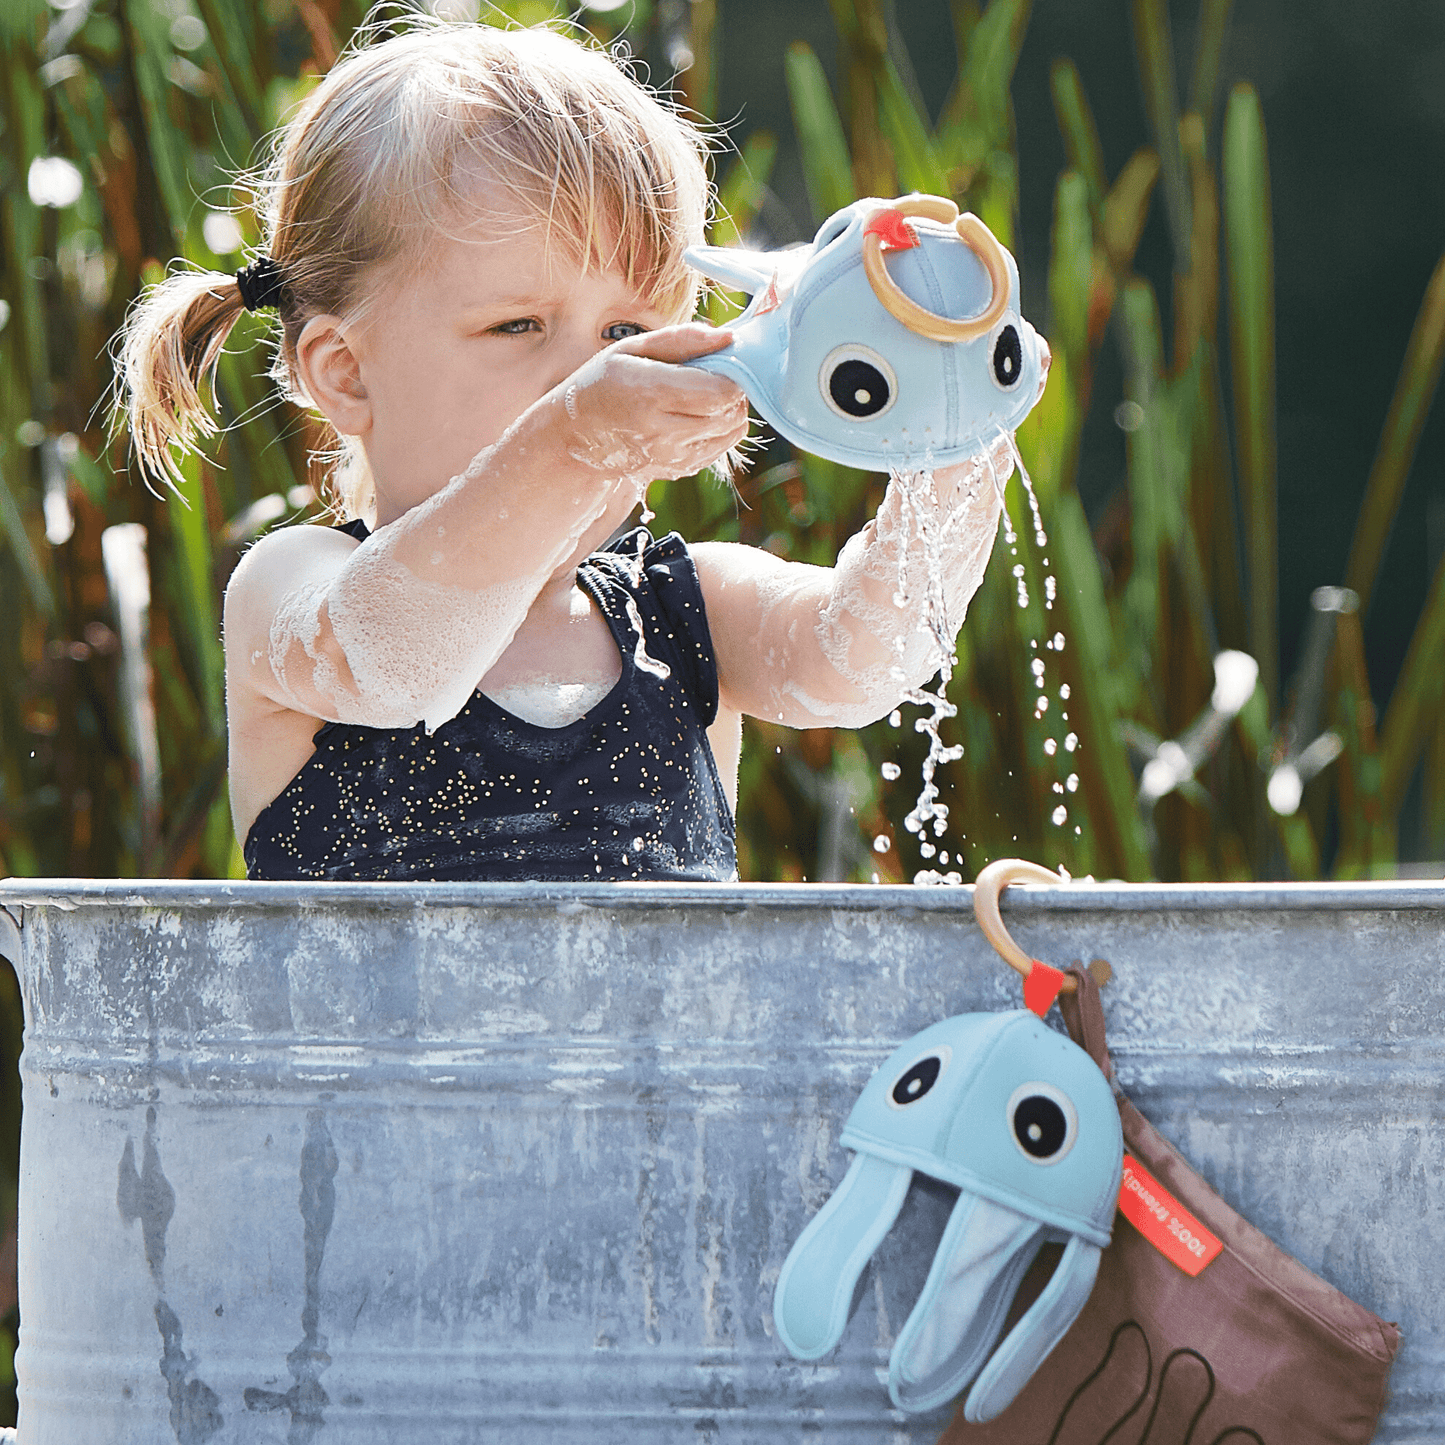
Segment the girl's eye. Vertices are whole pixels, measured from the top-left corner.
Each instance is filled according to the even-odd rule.
[[[615,323],[605,328],[603,332],[604,339],[609,342],[619,341],[634,336],[645,334],[646,328],[634,323]]]
[[[492,334],[513,335],[519,335],[540,329],[535,319],[531,318],[516,318],[499,324],[491,329]]]

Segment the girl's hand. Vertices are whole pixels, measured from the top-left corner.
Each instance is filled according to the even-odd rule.
[[[543,401],[562,413],[567,455],[587,467],[635,484],[690,475],[710,464],[746,437],[748,428],[747,398],[732,380],[677,364],[722,349],[732,341],[732,333],[698,323],[689,323],[627,338],[596,354]]]

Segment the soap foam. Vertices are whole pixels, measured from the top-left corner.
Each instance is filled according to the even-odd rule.
[[[603,679],[581,682],[565,680],[548,675],[540,675],[535,678],[488,690],[486,695],[511,714],[533,725],[553,729],[565,727],[585,716],[613,690],[616,679]]]
[[[358,702],[410,718],[403,726],[422,721],[429,733],[460,712],[480,680],[511,643],[538,590],[537,579],[521,578],[472,589],[422,581],[380,550],[365,556],[363,546],[332,587],[329,611],[332,630],[349,666]]]

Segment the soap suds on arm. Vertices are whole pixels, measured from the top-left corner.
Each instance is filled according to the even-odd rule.
[[[963,466],[933,476],[926,472],[894,474],[876,517],[844,546],[833,569],[788,563],[751,549],[712,543],[696,548],[725,696],[739,710],[794,727],[862,726],[884,716],[940,669],[942,647],[951,647],[992,551],[1001,513],[1001,480],[1010,471],[1011,449],[1002,445]]]
[[[251,623],[252,644],[249,677],[257,691],[294,711],[327,720],[378,727],[438,726],[455,715],[512,641],[539,593],[609,506],[630,502],[639,481],[606,468],[565,466],[567,441],[560,441],[562,483],[538,488],[522,447],[490,446],[444,488],[359,544],[329,529],[295,528],[272,533],[243,559],[228,590],[228,638]]]

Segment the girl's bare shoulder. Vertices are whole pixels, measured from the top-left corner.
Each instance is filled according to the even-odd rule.
[[[334,528],[312,525],[276,528],[261,538],[244,553],[231,575],[225,594],[225,625],[228,643],[237,640],[236,634],[254,629],[267,630],[279,606],[300,589],[326,585],[343,567],[360,544],[356,538]]]

